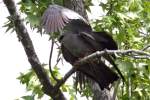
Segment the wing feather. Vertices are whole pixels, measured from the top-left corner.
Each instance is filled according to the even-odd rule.
[[[47,33],[61,31],[66,25],[68,23],[72,20],[77,19],[81,20],[87,24],[89,23],[81,16],[77,13],[76,12],[64,7],[57,5],[50,5],[46,11],[44,13],[42,17],[42,24]]]

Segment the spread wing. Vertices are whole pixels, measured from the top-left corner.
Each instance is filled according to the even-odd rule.
[[[42,17],[42,25],[47,33],[56,32],[61,31],[64,27],[65,25],[66,27],[66,24],[73,20],[74,20],[78,19],[83,21],[84,22],[88,24],[88,22],[80,15],[74,11],[64,7],[57,5],[49,5],[49,6],[44,13]]]

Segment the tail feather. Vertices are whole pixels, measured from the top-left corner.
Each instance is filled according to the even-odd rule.
[[[91,78],[92,79],[97,82],[102,90],[105,88],[108,88],[109,84],[113,83],[115,81],[119,78],[117,74],[114,72],[102,62],[98,62],[100,63],[88,63],[81,65],[83,66],[78,67],[78,70],[83,73],[87,76]]]

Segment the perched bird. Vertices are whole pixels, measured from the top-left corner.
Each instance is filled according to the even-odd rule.
[[[61,49],[65,60],[74,66],[79,73],[83,73],[85,75],[98,83],[101,89],[108,88],[108,86],[119,78],[119,76],[113,71],[102,61],[101,62],[101,57],[97,57],[83,64],[76,66],[75,63],[82,58],[91,54],[97,51],[100,51],[105,49],[114,50],[118,49],[116,43],[108,33],[104,32],[93,32],[91,27],[86,19],[85,19],[77,13],[71,10],[61,6],[57,5],[50,5],[49,7],[44,13],[42,17],[42,24],[44,28],[47,33],[61,31],[63,30],[65,32],[62,32],[59,40],[61,44]],[[111,63],[116,69],[119,74],[123,77],[120,71],[115,64],[112,58],[108,55],[104,55],[103,57]],[[79,76],[81,79],[82,77]]]

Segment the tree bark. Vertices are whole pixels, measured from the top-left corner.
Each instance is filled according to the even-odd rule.
[[[64,0],[64,6],[77,12],[81,15],[86,19],[88,19],[88,18],[84,5],[84,0]]]

